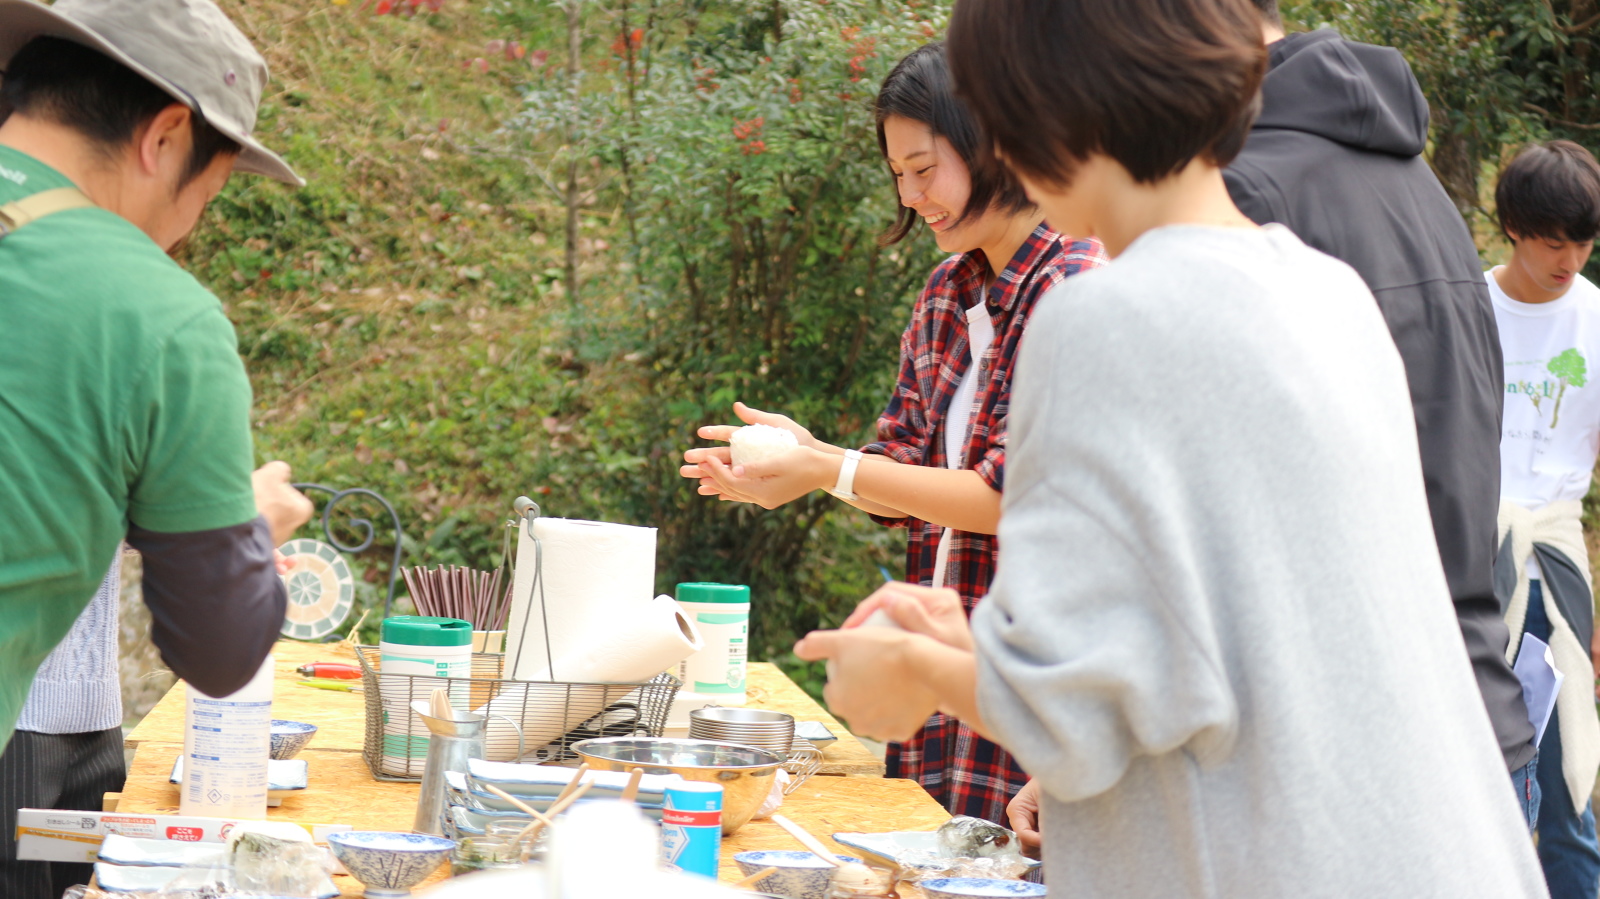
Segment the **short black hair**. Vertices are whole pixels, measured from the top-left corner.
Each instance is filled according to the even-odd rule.
[[[948,34],[950,61],[959,93],[968,102],[992,145],[1016,171],[1046,182],[1069,184],[1079,163],[1099,152],[1114,158],[1140,183],[1152,183],[1178,172],[1198,156],[1224,167],[1241,151],[1260,104],[1258,89],[1268,62],[1258,12],[1248,0],[958,0]]]
[[[943,42],[935,42],[919,48],[900,60],[886,78],[877,96],[875,111],[879,148],[886,159],[888,154],[884,123],[892,115],[925,124],[934,135],[945,138],[970,170],[971,190],[962,217],[983,213],[994,207],[1012,215],[1034,207],[1013,175],[982,153],[979,126],[970,112],[955,94]],[[879,238],[886,246],[905,239],[919,219],[914,210],[901,204],[895,223]]]
[[[1253,0],[1263,20],[1273,25],[1282,26],[1282,18],[1278,0]]]
[[[1582,242],[1594,240],[1600,232],[1600,165],[1589,151],[1577,143],[1565,139],[1525,147],[1502,171],[1495,191],[1496,213],[1502,232],[1510,239],[1514,233],[1523,237]]]
[[[107,152],[119,149],[134,139],[141,127],[178,100],[123,64],[85,45],[57,37],[41,37],[31,40],[14,55],[0,82],[0,123],[16,112],[71,128]],[[191,151],[178,186],[182,187],[206,170],[219,154],[239,154],[242,146],[210,125],[197,110],[191,119],[193,137]]]

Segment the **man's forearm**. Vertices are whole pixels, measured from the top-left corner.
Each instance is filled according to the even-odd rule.
[[[152,639],[173,672],[209,696],[223,696],[240,690],[256,672],[279,635],[286,611],[286,592],[276,570],[270,529],[264,517],[229,528],[183,533],[160,533],[130,527],[128,542],[144,556],[144,599],[152,614]]]

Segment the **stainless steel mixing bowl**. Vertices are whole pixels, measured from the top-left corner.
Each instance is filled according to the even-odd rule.
[[[683,739],[620,737],[585,740],[572,744],[571,749],[597,770],[628,771],[638,766],[648,774],[677,774],[689,780],[720,784],[723,788],[722,833],[732,834],[750,820],[772,788],[776,771],[785,764],[784,757],[756,748],[732,743]]]

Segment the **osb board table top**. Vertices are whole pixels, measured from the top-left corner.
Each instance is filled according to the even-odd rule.
[[[313,662],[334,662],[358,665],[353,652],[340,650],[337,644],[310,644],[284,640],[274,646],[275,673],[272,714],[274,718],[308,722],[320,728],[305,751],[361,751],[364,742],[365,714],[362,694],[311,689],[295,684],[301,677],[294,668]],[[125,738],[125,744],[133,748],[143,742],[184,743],[185,685],[180,680]],[[350,682],[359,686],[360,680]]]
[[[313,662],[357,663],[353,652],[338,650],[338,644],[310,644],[284,640],[274,647],[275,671],[273,717],[316,724],[319,730],[305,751],[361,751],[364,745],[365,715],[362,694],[321,690],[298,686],[296,667]],[[839,738],[825,749],[821,774],[878,777],[885,775],[885,764],[772,663],[750,663],[748,677],[748,707],[786,712],[800,721],[820,721]],[[125,744],[133,748],[144,742],[183,743],[185,689],[181,682],[173,687],[126,737]]]
[[[820,721],[839,739],[823,749],[824,761],[819,773],[866,777],[883,777],[886,772],[884,762],[878,758],[836,719],[772,663],[749,663],[747,677],[747,707],[784,712],[794,716],[797,722]]]
[[[308,762],[308,788],[285,797],[280,807],[268,808],[268,820],[293,822],[309,826],[317,824],[349,824],[357,829],[408,832],[412,829],[420,787],[416,784],[383,782],[374,780],[358,752],[324,750],[316,753],[305,751],[298,756]],[[179,788],[169,782],[172,766],[182,751],[182,743],[145,741],[138,746],[117,809],[122,813],[178,814]],[[355,897],[363,895],[361,884],[348,876],[333,877],[344,896]],[[446,879],[448,868],[443,868],[429,881]]]
[[[908,780],[876,778],[814,777],[786,799],[781,812],[847,855],[850,850],[829,840],[831,833],[935,829],[950,815],[916,783]],[[269,809],[267,818],[304,824],[349,824],[361,830],[410,831],[419,790],[418,785],[375,781],[357,752],[326,751],[300,754],[308,763],[308,789],[286,797],[280,807]],[[126,813],[176,814],[179,804],[178,788],[168,782],[173,761],[181,752],[181,744],[146,742],[139,745],[117,810]],[[732,882],[741,876],[731,856],[744,850],[800,848],[787,834],[769,820],[752,821],[722,843],[721,880]],[[360,884],[341,875],[334,880],[347,897],[361,896]],[[447,869],[441,869],[429,883],[444,879]],[[902,896],[915,896],[915,892],[902,888]]]

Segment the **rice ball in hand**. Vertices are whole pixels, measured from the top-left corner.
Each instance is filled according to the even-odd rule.
[[[792,432],[782,428],[766,425],[757,424],[742,427],[734,431],[730,437],[731,459],[734,466],[760,462],[777,456],[798,446],[798,441]]]

